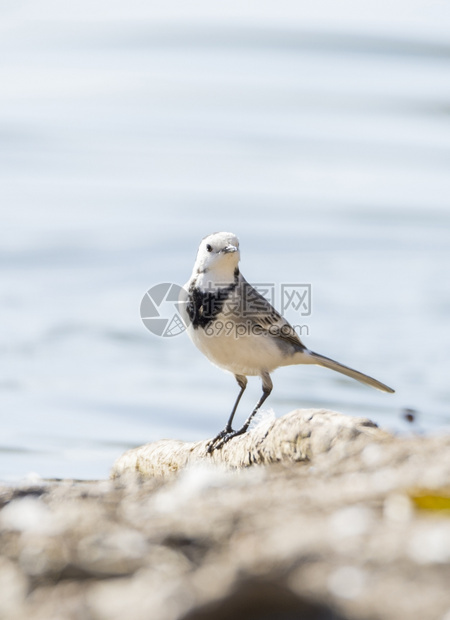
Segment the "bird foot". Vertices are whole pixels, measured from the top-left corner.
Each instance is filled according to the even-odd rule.
[[[211,455],[214,450],[221,449],[223,445],[235,437],[245,433],[247,429],[247,425],[238,430],[234,430],[230,428],[226,428],[220,432],[217,436],[208,443],[207,448],[207,453]]]

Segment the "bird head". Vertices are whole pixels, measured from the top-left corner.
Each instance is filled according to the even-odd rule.
[[[227,232],[218,232],[209,235],[202,239],[198,251],[194,269],[195,273],[209,273],[217,276],[216,281],[222,277],[225,281],[233,278],[240,259],[239,244],[239,240],[234,234]]]

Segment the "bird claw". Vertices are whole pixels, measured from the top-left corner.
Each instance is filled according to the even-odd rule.
[[[217,436],[208,443],[206,450],[208,454],[212,454],[213,450],[222,449],[223,445],[235,437],[240,435],[246,432],[247,428],[244,427],[238,430],[225,429],[220,432]]]
[[[224,442],[222,440],[228,435],[233,432],[231,429],[224,429],[213,438],[207,445],[207,453],[210,454],[216,449],[217,449],[222,446]]]

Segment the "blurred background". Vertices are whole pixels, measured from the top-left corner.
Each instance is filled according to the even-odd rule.
[[[222,429],[238,391],[234,378],[212,366],[184,335],[160,339],[145,329],[138,314],[142,296],[160,281],[182,284],[189,278],[200,238],[216,230],[229,230],[240,236],[243,274],[252,283],[311,283],[312,314],[300,319],[310,333],[303,338],[309,347],[369,374],[397,389],[395,396],[381,393],[324,369],[303,366],[281,369],[274,374],[274,390],[267,404],[278,417],[297,407],[324,407],[371,419],[395,432],[441,432],[450,427],[449,351],[450,347],[450,5],[442,0],[381,0],[364,2],[287,0],[214,3],[205,1],[79,0],[72,4],[49,0],[0,0],[0,416],[0,480],[16,480],[33,472],[45,477],[105,478],[114,459],[128,447],[165,437],[193,440],[209,437]],[[252,379],[241,405],[239,423],[260,396],[260,380]],[[405,422],[405,407],[415,410],[415,424]]]

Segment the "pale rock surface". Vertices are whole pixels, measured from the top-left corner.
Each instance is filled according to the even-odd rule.
[[[393,437],[369,422],[324,411],[298,411],[260,426],[211,456],[205,455],[205,443],[158,442],[128,452],[116,461],[111,481],[36,481],[15,487],[0,487],[0,617],[13,620],[124,620],[243,620],[450,620],[450,520],[448,511],[420,510],[414,498],[424,491],[446,498],[450,489],[450,437]]]

